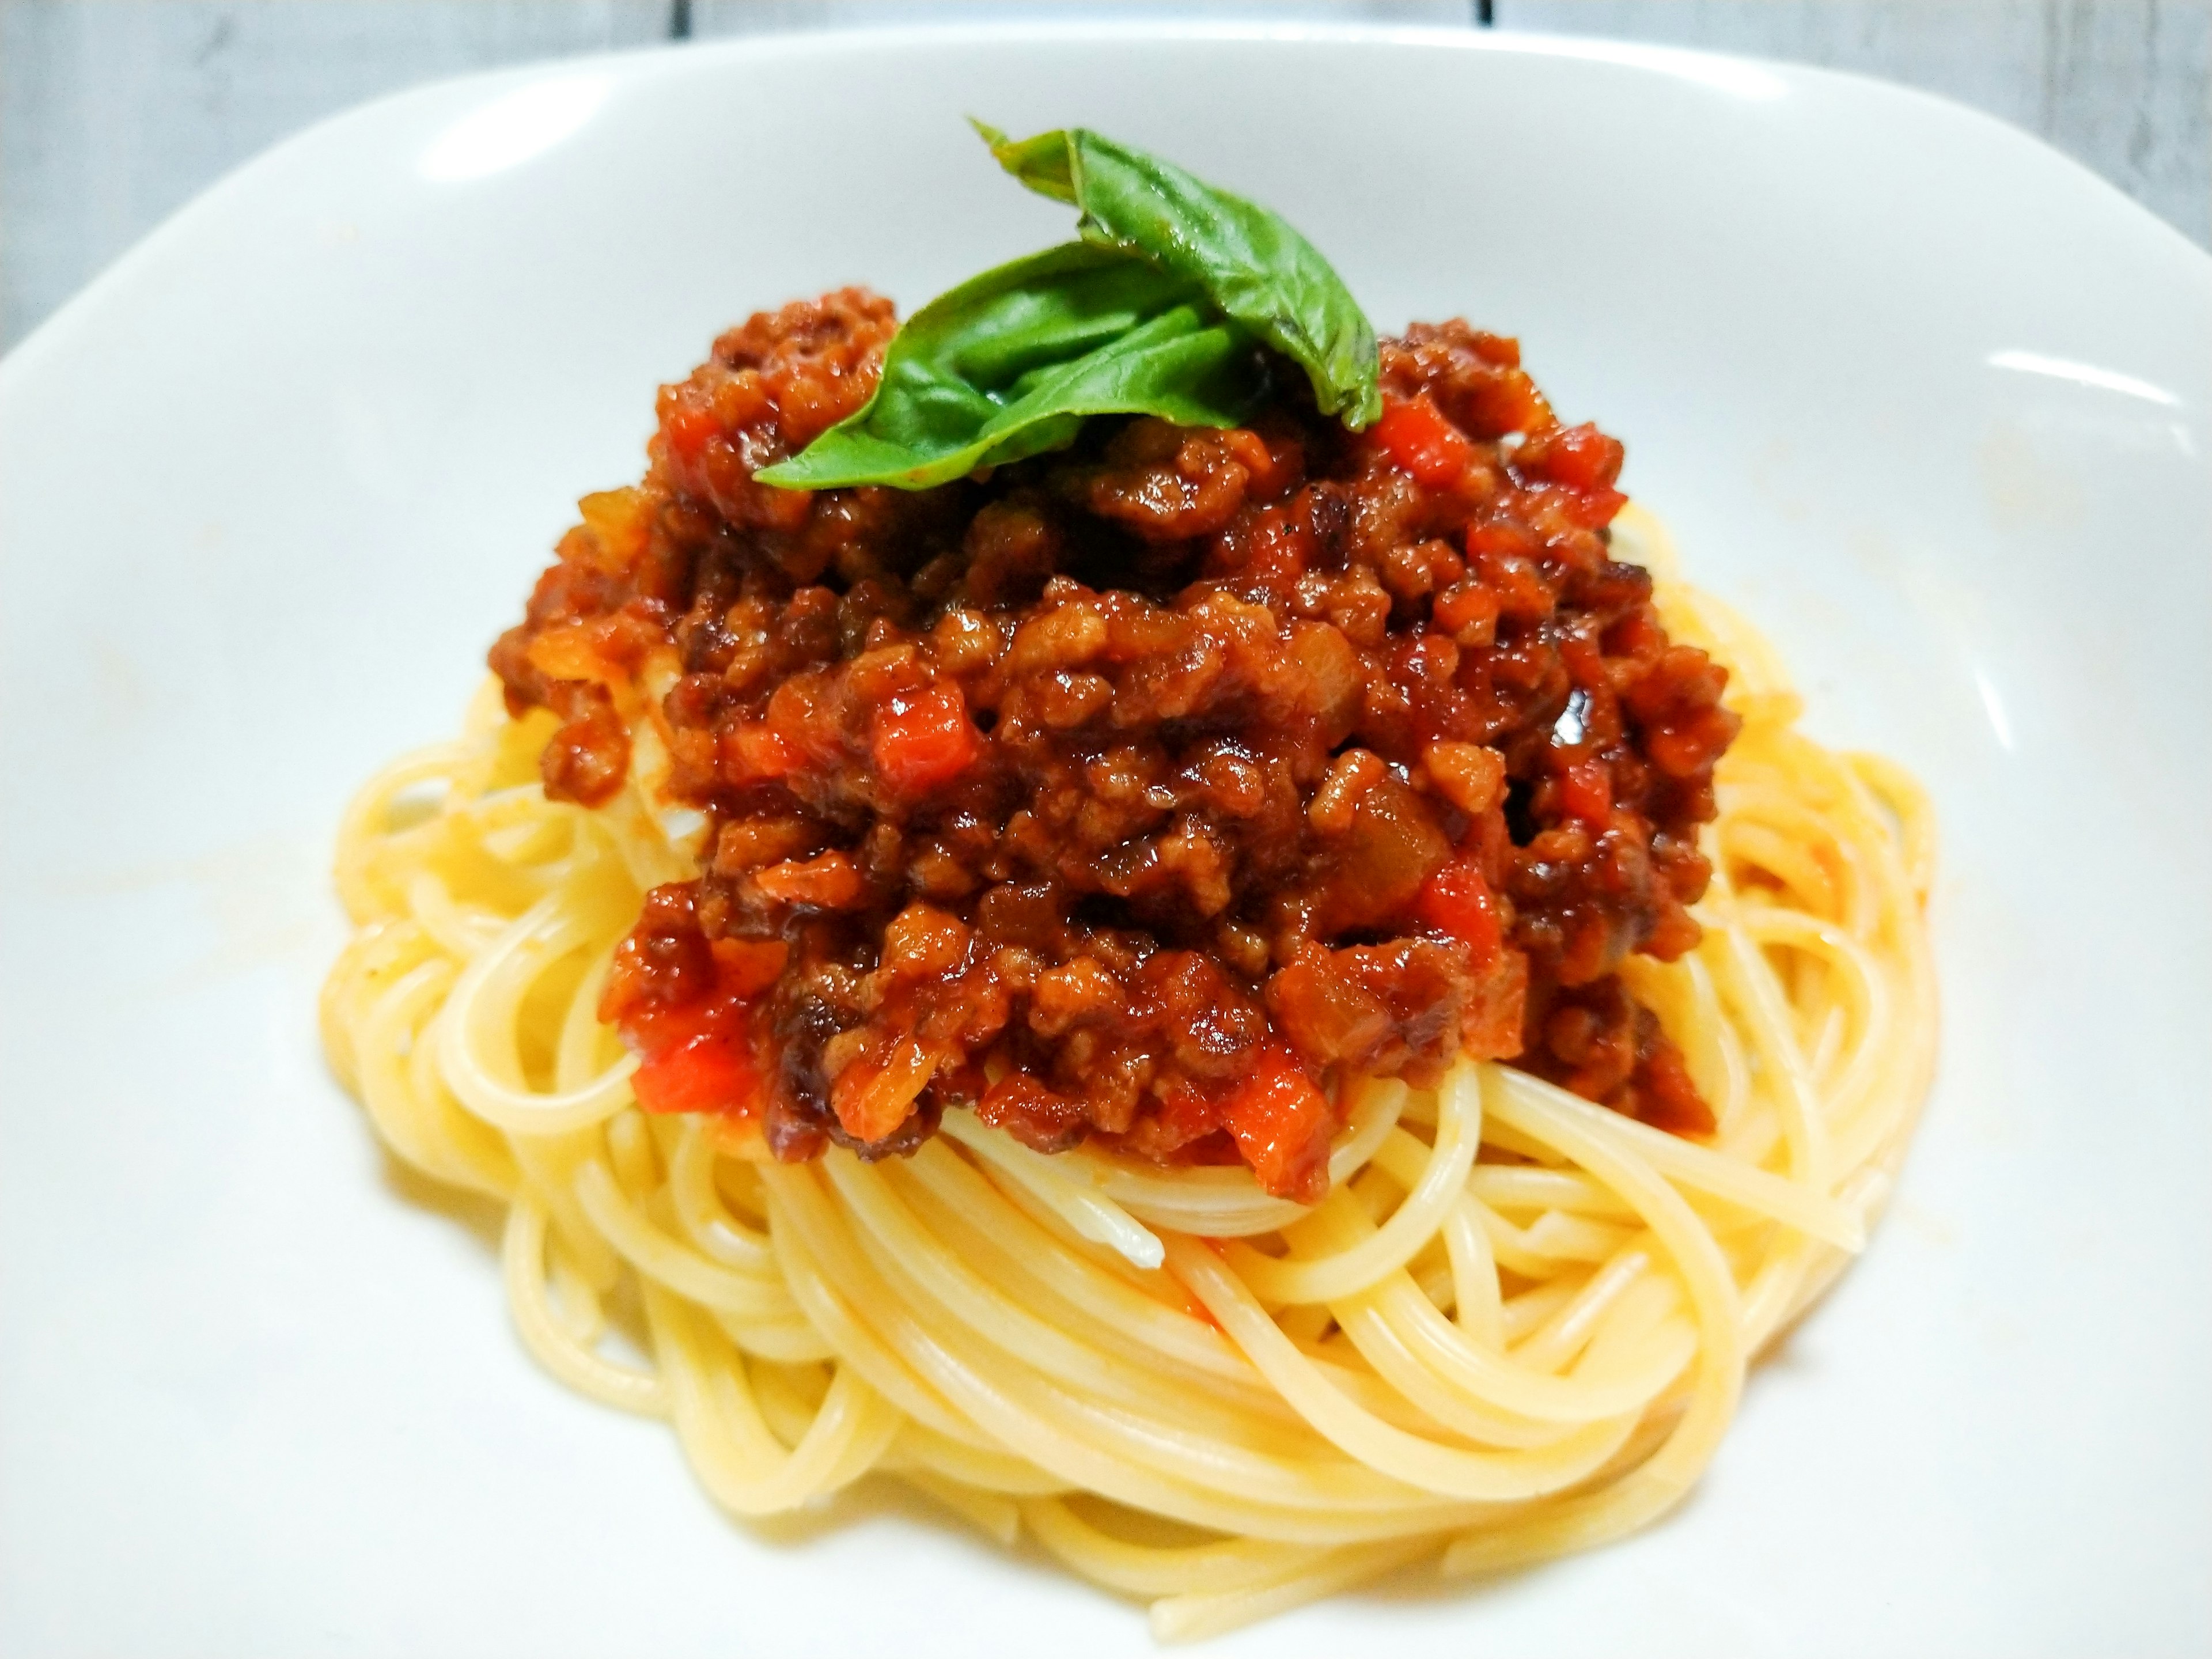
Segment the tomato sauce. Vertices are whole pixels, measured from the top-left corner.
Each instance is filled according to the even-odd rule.
[[[1433,1080],[1455,1056],[1504,1059],[1669,1131],[1711,1127],[1679,1054],[1616,975],[1630,952],[1673,959],[1695,943],[1713,766],[1735,732],[1717,665],[1665,635],[1644,570],[1608,556],[1622,447],[1589,425],[1562,425],[1520,365],[1516,343],[1452,321],[1382,343],[1383,417],[1362,434],[1317,416],[1294,369],[1243,429],[1181,429],[1149,418],[1093,420],[1075,447],[932,490],[780,491],[751,476],[865,404],[895,320],[887,301],[849,289],[750,319],[686,380],[663,389],[644,483],[589,498],[517,626],[491,652],[513,710],[547,706],[563,721],[543,763],[549,795],[598,805],[622,786],[647,666],[659,664],[676,798],[708,813],[712,839],[698,879],[654,890],[618,954],[602,1008],[645,1057],[637,1086],[647,1109],[756,1112],[777,1157],[802,1159],[836,1142],[872,1158],[908,1152],[958,1108],[1045,1152],[1096,1139],[1161,1163],[1247,1163],[1269,1192],[1310,1200],[1325,1190],[1338,1079],[1352,1071]]]

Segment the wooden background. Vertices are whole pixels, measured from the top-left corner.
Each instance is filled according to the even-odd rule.
[[[1004,15],[1018,0],[0,0],[0,349],[11,345],[163,217],[228,170],[289,133],[362,100],[424,80],[546,57],[773,29]],[[1346,18],[1476,27],[1589,33],[1695,46],[1850,69],[1919,86],[1984,108],[2067,150],[2201,244],[2212,247],[2212,0],[1033,0],[1018,9],[1053,16],[1159,15]]]

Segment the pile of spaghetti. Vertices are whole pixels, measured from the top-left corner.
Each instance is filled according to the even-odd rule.
[[[338,880],[358,929],[325,991],[327,1051],[392,1150],[429,1176],[506,1205],[505,1279],[523,1340],[553,1374],[594,1399],[672,1421],[703,1485],[738,1515],[787,1511],[875,1473],[905,1480],[1007,1543],[1024,1534],[1090,1578],[1148,1601],[1163,1639],[1205,1636],[1425,1559],[1481,1573],[1613,1539],[1665,1512],[1711,1458],[1753,1356],[1826,1285],[1877,1214],[1932,1067],[1934,991],[1922,927],[1932,834],[1919,793],[1893,766],[1813,744],[1773,653],[1735,615],[1680,583],[1662,532],[1614,489],[1620,446],[1553,416],[1508,341],[1450,323],[1389,341],[1273,331],[1200,279],[1083,242],[975,280],[895,330],[888,305],[855,289],[753,319],[663,398],[644,484],[588,498],[457,742],[401,759],[364,789],[342,830]],[[1112,231],[1117,147],[1057,133],[1000,152]],[[1154,355],[1100,407],[1069,390],[1112,351]],[[948,362],[977,376],[968,425],[939,423]],[[1047,301],[1084,320],[1018,350]],[[1206,187],[1140,155],[1160,199]]]

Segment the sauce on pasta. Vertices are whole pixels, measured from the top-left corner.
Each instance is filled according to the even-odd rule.
[[[1660,623],[1647,571],[1609,556],[1622,447],[1589,425],[1562,425],[1521,366],[1516,343],[1452,321],[1382,343],[1382,418],[1363,434],[1316,415],[1304,382],[1277,362],[1262,408],[1238,429],[1181,428],[1149,417],[1092,420],[1074,447],[931,489],[775,489],[752,477],[866,404],[895,321],[886,301],[855,289],[757,316],[720,338],[708,363],[662,392],[644,483],[592,497],[492,660],[513,714],[544,706],[562,720],[540,762],[549,797],[597,806],[623,787],[639,740],[665,748],[665,793],[708,821],[698,878],[653,888],[617,954],[600,1009],[642,1055],[635,1089],[647,1109],[749,1115],[785,1161],[842,1144],[867,1159],[910,1152],[957,1107],[1043,1152],[1091,1140],[1164,1164],[1247,1164],[1269,1194],[1312,1202],[1325,1192],[1342,1077],[1397,1075],[1432,1085],[1455,1058],[1504,1059],[1637,1119],[1694,1137],[1714,1126],[1678,1051],[1619,975],[1632,954],[1671,962],[1696,944],[1714,767],[1736,731],[1721,669]]]

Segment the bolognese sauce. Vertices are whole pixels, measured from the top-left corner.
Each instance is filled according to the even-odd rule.
[[[600,1010],[642,1056],[635,1086],[647,1109],[754,1115],[775,1157],[803,1160],[834,1142],[869,1158],[912,1151],[957,1107],[1048,1152],[1094,1139],[1161,1163],[1245,1163],[1269,1193],[1309,1201],[1323,1193],[1342,1078],[1364,1073],[1432,1082],[1455,1057],[1506,1060],[1660,1128],[1695,1135],[1713,1127],[1678,1052],[1617,975],[1631,952],[1672,960],[1696,943],[1714,765],[1735,732],[1718,667],[1660,626],[1645,571],[1608,557],[1622,447],[1589,425],[1562,425],[1522,367],[1516,343],[1451,321],[1382,343],[1382,418],[1359,434],[1316,415],[1302,377],[1286,370],[1241,428],[1181,428],[1147,416],[1090,421],[1075,446],[932,489],[776,489],[753,477],[866,404],[896,321],[888,301],[852,289],[750,319],[684,381],[663,388],[643,483],[588,498],[518,626],[490,653],[513,713],[544,706],[562,722],[542,761],[547,794],[592,806],[620,789],[645,726],[665,735],[669,794],[708,819],[697,878],[653,889],[617,956]]]

